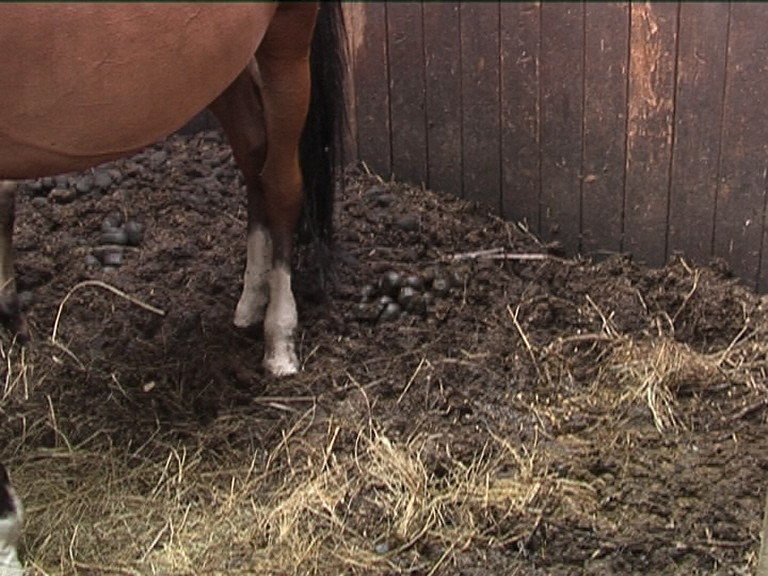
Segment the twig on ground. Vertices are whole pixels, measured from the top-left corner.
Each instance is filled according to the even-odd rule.
[[[701,274],[701,269],[695,269],[694,272],[693,285],[691,289],[684,298],[682,303],[674,314],[671,319],[672,324],[674,324],[681,313],[687,305],[690,300],[696,291],[698,287]],[[691,271],[684,262],[683,263],[687,270]]]
[[[46,398],[48,403],[49,409],[50,424],[56,436],[61,438],[66,445],[68,452],[72,453],[73,448],[69,440],[59,427],[54,406],[53,401],[50,395],[46,394]]]
[[[160,316],[165,316],[165,311],[145,303],[137,298],[129,295],[115,287],[101,281],[95,280],[86,280],[75,285],[65,296],[59,305],[56,316],[51,336],[51,341],[55,343],[60,320],[64,306],[68,300],[74,293],[80,289],[91,286],[98,287],[107,290],[128,301],[142,308]]]
[[[513,313],[511,305],[507,305],[507,311],[512,319],[513,323],[521,338],[530,356],[535,369],[539,378],[542,379],[542,373],[535,355],[529,340],[518,320],[518,316],[520,308],[519,304],[515,309]]]
[[[443,257],[443,261],[480,260],[512,260],[523,261],[556,259],[552,255],[544,253],[507,253],[503,247],[487,249],[462,253],[457,253]]]
[[[603,325],[602,328],[606,335],[612,338],[619,338],[619,333],[613,325],[610,319],[600,308],[591,297],[589,294],[586,294],[586,299],[589,304],[600,317]]]
[[[398,398],[397,404],[400,404],[402,400],[409,390],[412,384],[421,370],[426,361],[426,357],[422,357],[422,358],[417,367],[409,379],[405,387]]]

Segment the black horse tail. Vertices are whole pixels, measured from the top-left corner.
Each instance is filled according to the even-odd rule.
[[[343,143],[347,124],[346,103],[347,41],[341,2],[337,1],[329,2],[321,1],[312,42],[310,58],[311,78],[311,95],[309,111],[300,144],[300,160],[304,185],[305,199],[300,238],[327,246],[331,244],[333,233],[334,197],[338,178],[344,163]]]

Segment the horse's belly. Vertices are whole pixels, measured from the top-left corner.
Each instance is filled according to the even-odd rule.
[[[0,178],[27,178],[84,168],[148,145],[176,129],[215,99],[246,66],[261,41],[275,9],[275,3],[209,4],[92,4],[7,4],[0,7]]]

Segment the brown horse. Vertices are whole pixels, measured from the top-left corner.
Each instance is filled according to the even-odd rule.
[[[248,198],[247,261],[242,294],[235,312],[235,325],[247,326],[264,320],[265,347],[264,366],[276,375],[295,373],[299,366],[293,340],[297,317],[290,272],[294,235],[302,211],[303,185],[309,202],[305,212],[310,227],[321,240],[330,237],[334,181],[335,149],[339,144],[343,118],[343,23],[339,3],[301,3],[183,4],[9,4],[3,8],[0,23],[0,178],[7,181],[0,183],[0,319],[24,340],[29,332],[18,305],[11,248],[14,213],[14,181],[83,169],[134,152],[170,134],[207,106],[215,114],[227,136],[246,183]]]

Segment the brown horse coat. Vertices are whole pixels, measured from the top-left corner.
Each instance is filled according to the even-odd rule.
[[[5,4],[0,13],[0,178],[21,179],[78,170],[131,153],[168,135],[213,101],[248,66],[278,6],[274,3],[182,4],[93,3],[89,4]]]

